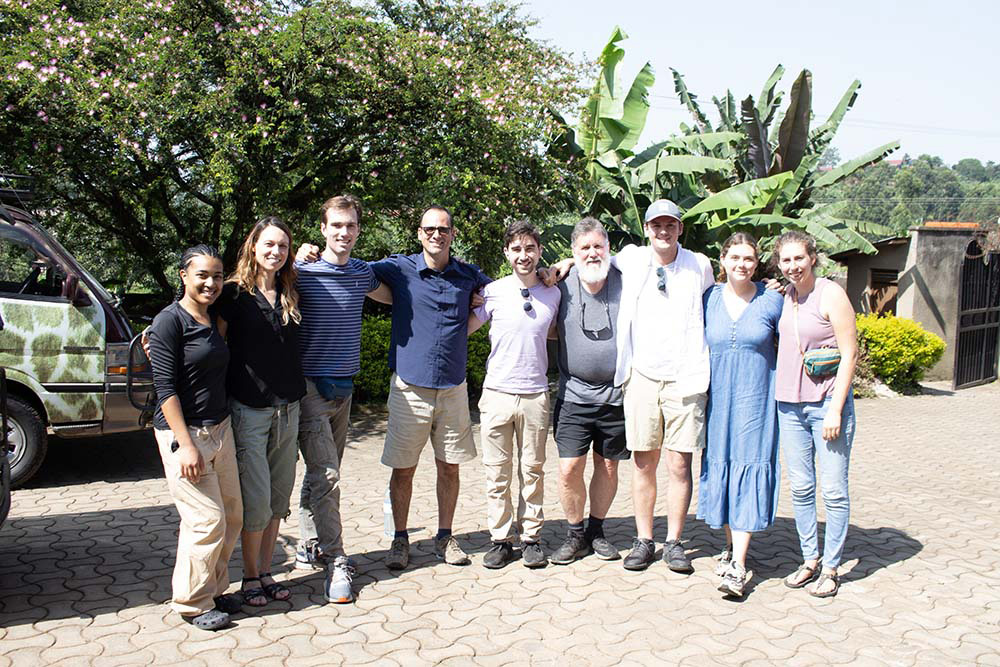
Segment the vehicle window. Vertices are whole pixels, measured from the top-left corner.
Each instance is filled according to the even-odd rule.
[[[13,296],[58,297],[62,296],[63,274],[49,259],[24,242],[7,236],[0,236],[0,293],[9,298]]]

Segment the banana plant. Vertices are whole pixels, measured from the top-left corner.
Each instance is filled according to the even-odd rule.
[[[785,93],[777,89],[786,69],[780,64],[770,74],[756,100],[750,94],[738,105],[730,89],[724,96],[711,98],[720,118],[714,126],[679,72],[671,69],[675,92],[694,120],[693,126],[681,124],[679,133],[635,153],[649,110],[648,96],[656,77],[648,61],[627,87],[621,77],[626,33],[616,26],[597,61],[601,70],[581,111],[580,120],[574,128],[560,118],[563,131],[549,149],[565,159],[583,162],[589,191],[582,212],[611,222],[613,244],[643,241],[642,215],[652,201],[665,196],[686,210],[684,246],[700,250],[716,249],[733,230],[753,230],[758,236],[775,235],[790,227],[810,231],[828,252],[854,248],[870,253],[875,249],[866,237],[889,231],[838,216],[841,207],[814,204],[811,195],[884,158],[899,147],[899,142],[891,142],[825,173],[818,171],[819,161],[856,98],[861,82],[854,81],[823,125],[812,128],[812,74],[804,69],[791,85],[784,110]]]

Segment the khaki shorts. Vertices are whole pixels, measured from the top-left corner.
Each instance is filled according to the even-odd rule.
[[[676,452],[694,452],[705,448],[705,435],[704,428],[707,393],[685,394],[676,391],[676,382],[651,380],[633,369],[629,378],[623,386],[627,448],[632,451],[655,451],[662,447]]]
[[[473,460],[477,454],[473,438],[466,383],[446,389],[433,389],[408,384],[393,373],[387,405],[389,410],[387,430],[381,462],[391,468],[402,469],[415,467],[429,438],[436,458],[445,463],[458,464]]]

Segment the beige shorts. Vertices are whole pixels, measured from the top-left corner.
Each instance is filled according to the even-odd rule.
[[[705,448],[705,435],[704,428],[707,393],[685,394],[676,391],[676,382],[652,380],[633,369],[629,378],[623,386],[627,448],[632,451],[655,451],[662,447],[676,452],[694,452]]]
[[[389,411],[387,430],[381,463],[395,469],[411,468],[416,466],[423,449],[429,438],[436,458],[444,463],[457,464],[475,459],[476,449],[473,439],[466,382],[447,389],[432,389],[409,384],[393,374],[387,403]]]

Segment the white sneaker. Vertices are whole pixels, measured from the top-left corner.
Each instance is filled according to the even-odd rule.
[[[296,550],[294,566],[296,570],[318,570],[323,568],[323,562],[321,561],[317,542],[313,540],[300,541]]]
[[[747,583],[752,579],[753,572],[745,569],[735,561],[731,561],[730,566],[724,574],[718,586],[718,590],[728,596],[737,597],[742,597]]]
[[[724,576],[727,570],[729,569],[733,554],[733,549],[732,545],[727,545],[721,553],[715,558],[718,562],[714,570],[714,574],[720,577]]]
[[[351,585],[355,570],[354,566],[346,556],[339,556],[334,560],[333,564],[329,566],[324,589],[324,597],[328,602],[337,603],[349,603],[354,601]]]

